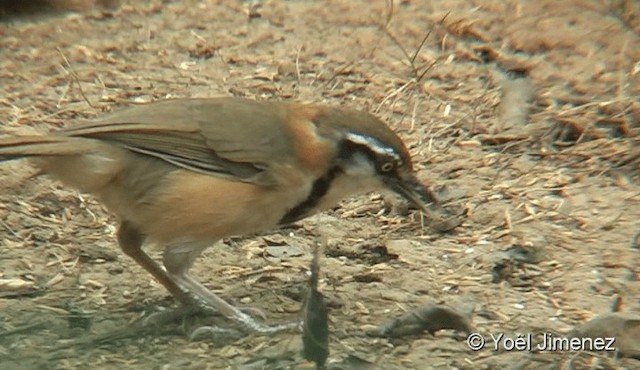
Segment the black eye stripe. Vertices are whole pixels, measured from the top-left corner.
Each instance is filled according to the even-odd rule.
[[[401,156],[397,153],[395,149],[370,136],[366,136],[354,133],[350,133],[346,135],[346,140],[354,144],[365,148],[369,151],[374,153],[381,157],[386,158],[392,158],[395,162],[399,163],[402,161]]]
[[[339,153],[338,157],[347,160],[353,157],[355,153],[359,153],[365,155],[375,166],[377,170],[384,173],[388,173],[395,170],[403,164],[403,162],[398,154],[390,148],[387,150],[373,150],[371,146],[360,142],[361,141],[355,142],[351,140],[343,140],[340,145]]]

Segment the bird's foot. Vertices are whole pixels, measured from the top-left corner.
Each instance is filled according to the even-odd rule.
[[[265,316],[261,310],[250,307],[236,307],[231,317],[222,316],[217,310],[201,302],[194,302],[192,304],[184,305],[175,309],[153,313],[144,319],[144,325],[163,327],[169,324],[179,324],[181,332],[185,334],[191,341],[208,340],[227,343],[249,335],[268,335],[300,329],[302,324],[298,322],[274,325],[267,325],[255,319],[254,317],[264,320]]]
[[[252,308],[238,308],[233,317],[229,317],[226,319],[233,321],[232,327],[218,325],[204,325],[198,326],[188,332],[188,336],[190,340],[202,340],[210,338],[217,340],[236,340],[247,335],[268,335],[297,330],[301,329],[301,323],[297,322],[274,325],[266,325],[254,319],[248,312],[252,313],[264,318],[262,311]],[[210,311],[212,309],[206,308]]]
[[[225,328],[218,326],[201,326],[193,330],[188,334],[188,338],[192,341],[196,341],[208,339],[213,339],[217,341],[222,340],[236,340],[241,338],[250,334],[266,335],[297,330],[301,329],[301,323],[297,322],[270,326],[255,322],[252,322],[250,328],[248,325],[240,329]],[[245,321],[243,324],[247,324]]]

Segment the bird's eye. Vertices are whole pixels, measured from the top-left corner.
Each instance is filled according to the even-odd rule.
[[[395,166],[393,162],[385,162],[380,168],[382,172],[388,172],[392,170],[393,170],[394,166]]]

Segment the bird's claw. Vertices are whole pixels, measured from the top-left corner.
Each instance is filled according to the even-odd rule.
[[[231,341],[239,339],[245,335],[237,330],[233,329],[223,328],[216,326],[201,326],[191,331],[188,335],[188,339],[191,341],[197,341],[214,338],[217,342],[221,340],[226,341]]]
[[[236,322],[239,326],[239,329],[248,334],[274,334],[276,333],[294,330],[301,327],[301,324],[297,322],[285,324],[280,324],[271,326],[263,324],[259,322],[254,319],[249,315],[239,310],[236,313],[235,317],[229,318]]]
[[[227,318],[236,325],[224,324],[220,326],[211,321],[219,321],[220,317],[218,311],[207,305],[201,303],[187,306],[183,306],[174,310],[170,310],[153,313],[144,319],[144,325],[163,326],[171,322],[182,322],[182,332],[187,333],[188,339],[194,341],[208,339],[213,339],[217,341],[231,341],[236,340],[246,335],[270,335],[278,333],[297,330],[301,330],[301,322],[295,322],[270,326],[257,321],[254,317],[264,318],[264,313],[260,310],[246,307],[238,308],[233,316]],[[198,324],[196,323],[202,319],[209,322]]]
[[[239,339],[247,335],[254,334],[265,335],[296,330],[300,330],[301,326],[301,322],[296,322],[271,326],[265,325],[254,321],[250,324],[243,320],[238,322],[241,327],[237,329],[229,328],[225,328],[217,326],[201,326],[191,331],[188,335],[189,340],[196,341],[207,339],[213,339],[217,341],[230,341]]]

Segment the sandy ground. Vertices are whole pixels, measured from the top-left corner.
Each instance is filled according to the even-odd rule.
[[[130,104],[172,97],[238,96],[342,105],[374,112],[398,132],[411,149],[421,179],[439,189],[445,200],[466,210],[464,223],[449,233],[431,233],[415,211],[405,217],[389,211],[377,193],[343,201],[336,209],[258,237],[230,239],[209,249],[195,265],[195,275],[209,287],[236,304],[260,308],[270,324],[300,320],[311,250],[317,238],[328,238],[319,284],[330,306],[330,369],[640,369],[640,360],[627,357],[640,354],[639,250],[632,241],[640,229],[640,101],[640,5],[633,1],[548,1],[402,0],[393,2],[356,0],[298,1],[92,1],[58,1],[46,9],[44,0],[25,10],[0,1],[0,133],[42,132]],[[299,333],[250,337],[228,342],[213,339],[187,340],[179,323],[153,332],[127,333],[131,323],[160,310],[175,307],[175,301],[153,279],[118,251],[114,237],[115,221],[96,200],[43,177],[22,161],[0,164],[0,369],[311,369],[314,365],[302,359]],[[605,324],[621,352],[494,350],[490,335],[533,335],[537,341],[544,332],[561,337],[592,318],[614,311],[631,318],[619,325]],[[469,317],[476,331],[489,339],[485,350],[471,351],[463,334],[448,330],[391,338],[375,338],[363,334],[369,329],[426,304],[444,304]],[[297,253],[279,255],[279,245]]]

